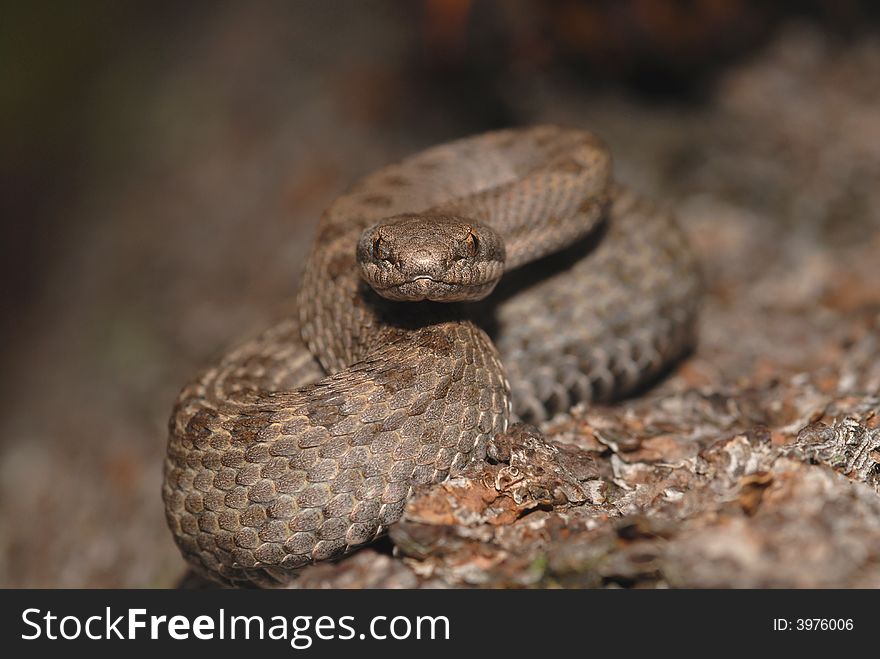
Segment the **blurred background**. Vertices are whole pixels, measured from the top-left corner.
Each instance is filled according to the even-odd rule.
[[[18,2],[0,8],[0,292],[4,306],[0,331],[0,586],[171,586],[184,567],[167,531],[159,492],[167,417],[180,386],[242,335],[265,325],[292,294],[320,211],[360,175],[434,143],[497,127],[549,121],[592,128],[611,145],[620,179],[678,210],[704,260],[711,296],[701,352],[720,381],[798,366],[813,352],[806,334],[817,303],[840,317],[878,305],[875,256],[880,245],[880,45],[875,2],[821,0],[769,3],[747,0],[471,0],[231,2]],[[749,339],[746,324],[760,315],[766,329]]]

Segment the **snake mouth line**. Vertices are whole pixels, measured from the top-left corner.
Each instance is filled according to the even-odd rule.
[[[437,284],[451,286],[455,285],[454,282],[450,282],[427,275],[420,275],[394,282],[385,286],[380,290],[386,290],[399,288],[410,284],[414,284],[422,281]]]

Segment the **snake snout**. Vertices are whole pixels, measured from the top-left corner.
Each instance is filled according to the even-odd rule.
[[[398,266],[406,279],[411,281],[424,280],[442,280],[450,264],[450,259],[445,255],[438,254],[436,250],[421,249],[415,251],[406,258],[401,260]]]

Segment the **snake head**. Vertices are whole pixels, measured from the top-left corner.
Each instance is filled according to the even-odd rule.
[[[497,233],[489,227],[461,217],[429,214],[397,216],[363,232],[357,248],[357,257],[364,280],[381,296],[392,300],[454,302],[479,300],[490,294],[503,273],[505,253],[503,241]]]

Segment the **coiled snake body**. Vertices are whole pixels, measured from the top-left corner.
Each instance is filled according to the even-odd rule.
[[[414,487],[443,480],[484,456],[488,439],[505,430],[513,417],[538,422],[580,400],[599,400],[633,391],[686,351],[691,344],[699,290],[697,266],[675,221],[612,182],[608,152],[590,133],[549,126],[492,132],[435,147],[372,174],[334,202],[322,216],[298,297],[299,318],[288,318],[230,352],[182,391],[171,418],[163,491],[168,523],[184,556],[198,572],[225,583],[271,585],[287,582],[307,563],[338,557],[376,537],[399,518]],[[511,271],[492,292],[503,269]]]

